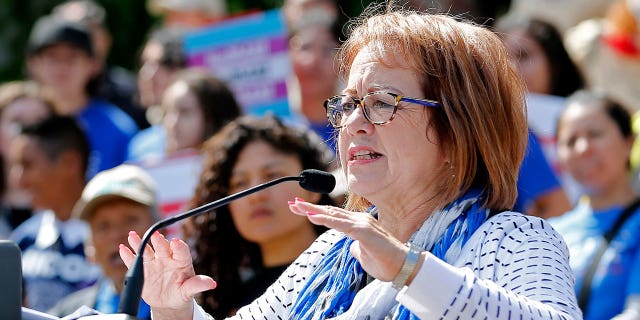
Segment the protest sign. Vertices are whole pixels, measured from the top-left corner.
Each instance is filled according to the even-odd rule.
[[[157,196],[161,218],[172,216],[189,210],[188,203],[194,193],[202,168],[202,157],[195,151],[189,150],[152,161],[137,163],[133,163],[140,166],[152,177],[156,184]],[[180,224],[168,227],[167,236],[176,236],[180,234]]]
[[[223,21],[196,31],[191,32],[185,36],[185,50],[190,66],[195,67],[202,67],[210,71],[214,75],[227,82],[246,113],[260,115],[270,112],[282,117],[287,117],[290,113],[287,95],[286,81],[293,71],[288,51],[287,29],[279,10],[272,10],[263,12],[254,13]]]

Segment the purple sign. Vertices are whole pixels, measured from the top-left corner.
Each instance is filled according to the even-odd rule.
[[[269,112],[286,117],[290,115],[286,86],[286,81],[292,72],[292,68],[287,46],[287,31],[279,9],[264,12],[256,13],[225,21],[188,34],[185,39],[185,49],[191,66],[205,67],[215,75],[228,83],[245,112],[259,115]]]

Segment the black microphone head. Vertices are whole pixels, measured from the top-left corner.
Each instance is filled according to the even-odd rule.
[[[300,179],[299,183],[301,187],[309,191],[326,194],[332,192],[336,184],[335,178],[332,174],[327,172],[314,169],[308,169],[303,171],[300,175]]]

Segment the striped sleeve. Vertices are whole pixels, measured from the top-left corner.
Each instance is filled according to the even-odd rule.
[[[402,290],[397,299],[420,318],[429,319],[582,319],[581,313],[578,308],[573,288],[573,276],[569,264],[568,249],[562,239],[545,220],[514,213],[503,213],[490,220],[481,227],[465,246],[455,266],[450,265],[429,254],[411,285]]]
[[[240,309],[233,319],[269,320],[274,319],[286,319],[293,304],[306,282],[312,272],[328,250],[340,239],[345,235],[335,230],[329,230],[322,235],[290,265],[274,284],[271,285],[262,296],[255,300],[250,304]]]

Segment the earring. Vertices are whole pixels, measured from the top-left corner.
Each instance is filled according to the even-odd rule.
[[[445,166],[446,166],[450,167],[447,169],[452,170],[453,170],[454,167],[452,162],[449,160],[445,160],[444,162]]]
[[[448,169],[451,173],[451,178],[455,178],[456,175],[455,174],[454,166],[452,162],[448,160],[446,160],[445,163],[446,166],[448,166]]]

